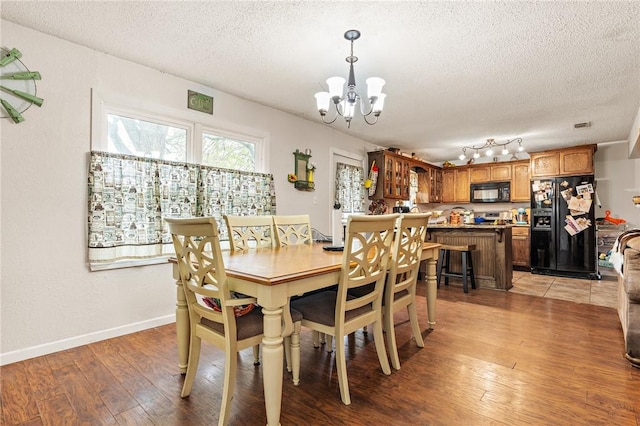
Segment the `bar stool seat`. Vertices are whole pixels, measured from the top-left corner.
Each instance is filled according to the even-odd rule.
[[[461,277],[463,281],[463,289],[464,293],[468,293],[468,278],[470,278],[472,289],[476,289],[475,277],[471,252],[476,249],[476,244],[466,245],[449,245],[443,244],[440,248],[438,265],[437,268],[437,287],[440,287],[441,276],[445,276],[445,285],[449,285],[449,276],[457,277]],[[459,273],[450,271],[450,255],[452,251],[459,252],[461,253],[462,261],[462,271]]]

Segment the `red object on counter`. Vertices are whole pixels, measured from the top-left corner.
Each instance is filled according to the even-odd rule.
[[[609,215],[611,215],[611,211],[610,210],[606,210],[605,212],[605,216],[604,220],[608,221],[614,224],[618,225],[626,222],[626,220],[618,218],[613,218]]]

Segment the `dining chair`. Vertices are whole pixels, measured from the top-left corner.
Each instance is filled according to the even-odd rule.
[[[252,248],[258,248],[263,247],[272,248],[274,245],[274,233],[273,220],[271,215],[255,216],[241,216],[223,215],[228,233],[230,248],[232,252]]]
[[[232,252],[246,250],[252,248],[274,248],[274,224],[273,217],[269,215],[257,216],[239,216],[223,215],[228,232],[230,248]],[[295,369],[292,363],[291,349],[293,344],[292,340],[300,331],[299,326],[297,332],[284,338],[285,358],[288,372],[293,372]],[[294,384],[299,384],[298,379],[294,377]],[[258,358],[257,352],[254,357]]]
[[[348,406],[351,402],[346,368],[345,347],[345,336],[368,324],[372,325],[376,350],[383,373],[388,376],[391,372],[385,349],[382,327],[382,300],[387,269],[389,264],[395,224],[399,214],[390,215],[350,216],[347,223],[345,243],[337,291],[326,291],[301,298],[291,302],[292,307],[302,313],[302,325],[334,337],[336,348],[335,355],[337,372],[342,402]],[[359,297],[348,294],[348,289],[366,286],[374,282],[371,291]]]
[[[391,261],[387,275],[383,301],[383,311],[384,327],[391,364],[395,370],[400,370],[400,365],[395,334],[394,319],[394,313],[406,306],[416,344],[420,348],[425,347],[417,317],[416,302],[416,286],[423,246],[425,239],[428,220],[430,214],[405,214],[399,219],[393,244]]]
[[[312,233],[309,215],[272,215],[276,241],[276,246],[284,246],[300,244],[310,244],[313,242]]]
[[[221,253],[220,242],[215,219],[211,217],[182,219],[165,218],[172,236],[182,283],[188,306],[190,322],[190,342],[187,371],[181,394],[183,398],[189,396],[194,382],[199,360],[202,339],[225,351],[225,364],[222,400],[218,425],[226,425],[228,422],[232,397],[234,391],[239,352],[250,347],[258,347],[263,337],[263,317],[261,309],[256,308],[241,316],[236,316],[236,307],[255,304],[257,300],[251,297],[233,298],[229,286]],[[293,334],[300,331],[301,313],[286,309],[283,314],[286,323],[293,322]],[[292,350],[294,383],[299,379],[299,334],[293,341],[298,343]],[[218,310],[204,302],[204,297],[217,301]]]

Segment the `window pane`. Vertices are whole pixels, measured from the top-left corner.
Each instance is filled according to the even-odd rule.
[[[174,161],[187,161],[187,129],[113,114],[108,114],[108,148],[109,152]]]
[[[247,171],[255,171],[255,144],[250,142],[236,140],[203,132],[202,163],[209,166]]]

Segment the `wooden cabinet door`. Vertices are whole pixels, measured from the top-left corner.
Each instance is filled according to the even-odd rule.
[[[560,165],[560,173],[563,175],[571,175],[592,174],[594,173],[593,160],[593,151],[591,146],[580,147],[570,150],[559,152],[560,157],[559,161]]]
[[[455,202],[456,174],[454,169],[449,169],[442,170],[442,196],[441,198],[443,203]]]
[[[455,170],[455,202],[470,202],[470,174],[468,168]]]
[[[431,185],[431,189],[430,196],[433,201],[432,202],[438,203],[442,202],[443,185],[442,170],[434,168],[432,168],[430,172]]]
[[[489,166],[472,166],[469,168],[470,180],[471,183],[481,183],[488,182],[490,179],[491,173],[490,175],[490,170]]]
[[[534,177],[549,177],[558,176],[560,173],[560,157],[559,152],[543,152],[539,153],[534,153],[530,154],[531,176]]]
[[[530,267],[530,248],[529,227],[512,227],[512,262],[514,266]]]
[[[490,166],[490,181],[497,181],[502,182],[511,180],[512,172],[512,168],[510,163],[495,163]]]
[[[529,161],[522,161],[524,162],[512,163],[512,168],[511,200],[513,202],[530,201],[530,197],[531,191],[530,186],[529,165]]]

